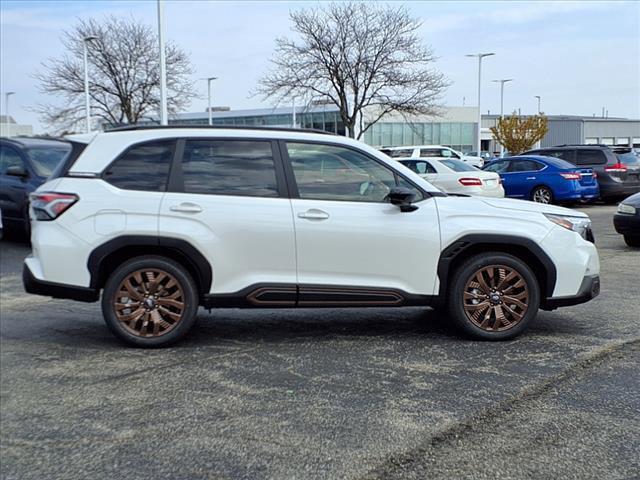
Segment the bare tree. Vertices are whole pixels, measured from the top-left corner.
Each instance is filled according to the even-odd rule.
[[[158,112],[160,103],[158,45],[155,33],[151,28],[132,19],[126,20],[111,16],[102,21],[92,19],[80,22],[69,31],[64,32],[62,42],[68,53],[59,59],[50,59],[43,64],[44,71],[36,74],[42,92],[60,97],[62,105],[40,105],[37,110],[44,121],[58,131],[75,129],[78,124],[84,120],[84,86],[83,39],[91,36],[97,38],[87,42],[89,67],[89,85],[92,116],[111,124],[135,123]],[[193,96],[193,85],[189,78],[193,71],[187,53],[169,42],[166,47],[168,107],[170,113],[174,113],[187,106]]]
[[[257,93],[280,102],[309,94],[319,99],[327,99],[337,106],[349,136],[360,138],[369,127],[388,114],[394,112],[407,116],[437,113],[438,102],[448,83],[444,76],[431,67],[436,59],[430,48],[423,45],[418,35],[421,23],[411,16],[404,6],[380,6],[372,3],[355,2],[337,4],[291,12],[292,30],[298,34],[299,41],[283,37],[277,39],[272,70],[262,78]]]
[[[496,126],[489,128],[495,139],[508,150],[509,154],[516,155],[524,152],[530,149],[540,140],[545,136],[548,130],[548,119],[543,115],[530,116],[525,118],[518,116],[515,111],[512,115],[499,119]]]

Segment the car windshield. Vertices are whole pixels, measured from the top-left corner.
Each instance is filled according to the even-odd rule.
[[[630,164],[639,164],[640,162],[637,155],[631,151],[627,151],[629,152],[622,153],[618,153],[616,154],[618,159],[619,159],[620,163],[629,165]]]
[[[71,150],[71,148],[50,148],[36,147],[27,149],[27,153],[31,161],[33,167],[37,175],[43,177],[49,177],[58,164],[65,159]]]
[[[442,160],[439,162],[454,171],[459,172],[477,171],[477,169],[459,160]]]

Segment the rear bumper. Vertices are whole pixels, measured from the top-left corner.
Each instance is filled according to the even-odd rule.
[[[635,215],[625,214],[614,214],[613,221],[615,229],[619,234],[634,235],[640,235],[640,214],[636,213]]]
[[[589,275],[584,277],[580,287],[576,295],[557,297],[552,297],[545,299],[541,306],[542,310],[552,310],[561,307],[575,305],[587,302],[599,295],[600,291],[600,280],[599,275]]]
[[[607,182],[601,181],[600,186],[600,193],[601,197],[605,198],[618,197],[626,197],[636,193],[640,192],[640,185],[634,184],[626,184],[621,182],[611,181]]]
[[[84,287],[49,282],[37,279],[33,274],[26,263],[23,267],[23,273],[22,275],[24,288],[27,293],[46,296],[55,298],[68,299],[87,302],[94,302],[98,300],[99,296],[99,291],[95,289]]]

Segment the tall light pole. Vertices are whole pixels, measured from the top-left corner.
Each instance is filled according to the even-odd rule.
[[[94,36],[88,36],[83,38],[83,50],[84,72],[84,81],[85,103],[86,125],[86,131],[88,134],[91,130],[91,123],[90,100],[89,88],[88,67],[88,43],[98,38]]]
[[[212,124],[212,110],[211,97],[212,99],[211,92],[211,82],[218,79],[218,77],[210,77],[206,78],[207,82],[208,96],[208,125],[211,126]]]
[[[478,155],[482,154],[481,153],[481,71],[482,59],[485,57],[495,55],[495,53],[480,53],[476,54],[466,54],[467,57],[478,57],[478,103],[477,126],[477,135],[476,150]]]
[[[541,112],[541,96],[537,95],[535,96],[534,96],[537,100],[537,115],[539,116]],[[540,148],[541,144],[541,142],[539,139],[536,143],[535,148]]]
[[[160,69],[160,125],[168,125],[167,95],[166,92],[166,65],[164,41],[164,4],[163,0],[157,0],[158,26],[159,57]]]
[[[10,96],[15,94],[15,92],[11,91],[5,93],[5,112],[7,127],[7,137],[11,137],[11,125],[9,117],[9,98]]]
[[[504,103],[504,84],[513,80],[514,79],[501,79],[497,80],[493,80],[493,82],[500,83],[500,119],[503,119]],[[501,159],[504,155],[504,147],[501,143],[500,148],[500,157]]]

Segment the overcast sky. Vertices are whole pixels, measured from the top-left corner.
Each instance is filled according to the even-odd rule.
[[[490,2],[471,1],[467,2],[405,2],[411,12],[424,22],[420,33],[425,43],[431,46],[439,58],[437,66],[452,82],[443,102],[451,106],[476,104],[477,60],[464,57],[466,53],[491,52],[497,53],[483,62],[482,110],[499,112],[499,87],[491,79],[514,78],[505,88],[505,111],[521,109],[523,113],[535,113],[537,95],[542,95],[542,110],[548,114],[599,115],[604,105],[610,116],[640,118],[640,2],[604,2],[588,1],[566,2]],[[214,104],[239,109],[271,106],[250,95],[260,77],[268,68],[276,37],[290,34],[289,11],[315,5],[317,2],[179,1],[165,0],[166,36],[190,53],[195,70],[194,79],[209,76],[220,76],[214,87]],[[44,130],[32,108],[39,103],[47,103],[52,100],[39,93],[37,83],[32,77],[44,60],[64,54],[60,39],[61,32],[80,18],[100,18],[106,15],[130,16],[156,27],[156,1],[22,1],[2,0],[0,20],[2,109],[4,114],[4,91],[14,91],[9,112],[21,123],[32,123],[37,133]],[[188,111],[203,111],[206,107],[206,82],[199,80],[196,84],[200,98],[194,100]]]

